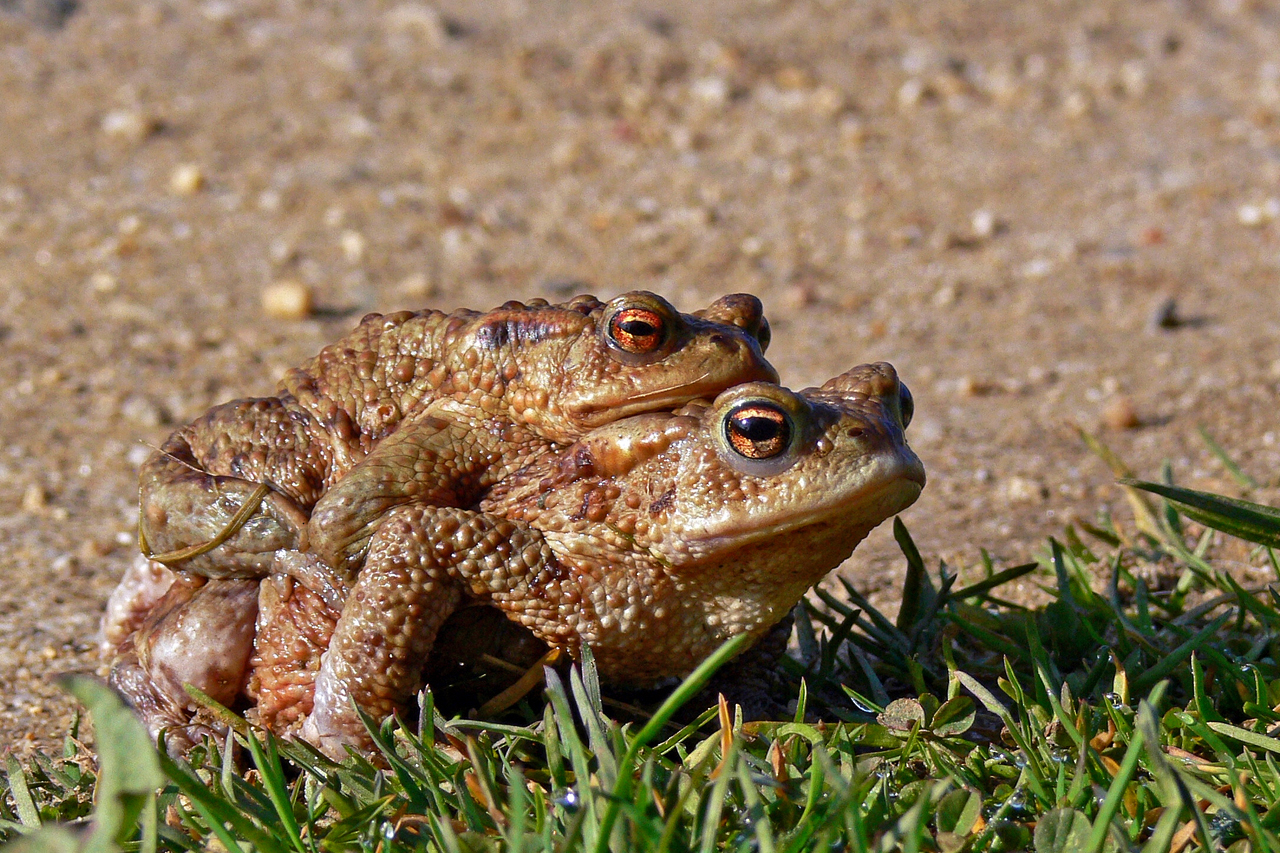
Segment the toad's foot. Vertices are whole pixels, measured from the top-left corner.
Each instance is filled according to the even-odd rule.
[[[322,657],[329,644],[346,596],[346,590],[325,585],[324,581],[331,574],[314,555],[282,551],[277,557],[274,575],[262,581],[259,594],[259,616],[248,691],[256,704],[251,713],[257,723],[279,734],[295,734],[306,716],[312,712],[315,681]]]

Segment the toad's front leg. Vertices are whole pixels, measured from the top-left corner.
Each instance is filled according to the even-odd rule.
[[[367,748],[370,740],[354,707],[379,721],[402,709],[422,684],[422,669],[441,625],[466,597],[489,598],[494,586],[508,587],[512,578],[524,578],[552,558],[540,534],[511,521],[456,508],[409,506],[391,511],[372,538],[365,565],[345,604],[316,679],[313,711],[303,725],[302,736],[333,757],[342,757],[345,745]]]
[[[370,540],[382,519],[398,507],[411,504],[450,507],[464,506],[474,502],[477,484],[496,454],[484,448],[496,440],[477,427],[474,417],[461,418],[447,408],[447,402],[437,404],[401,426],[382,441],[316,502],[305,532],[307,550],[316,555],[342,579],[353,580],[362,565]]]
[[[371,539],[384,517],[400,506],[466,507],[476,504],[485,490],[551,447],[551,442],[485,404],[462,398],[441,399],[402,423],[343,476],[315,504],[305,532],[307,550],[315,554],[343,580],[352,580],[360,570]]]

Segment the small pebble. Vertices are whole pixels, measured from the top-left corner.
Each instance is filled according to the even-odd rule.
[[[131,467],[136,468],[141,466],[150,456],[152,451],[147,445],[141,443],[132,446],[126,453],[126,460]]]
[[[1092,109],[1093,105],[1090,96],[1083,91],[1077,90],[1068,94],[1064,100],[1062,106],[1063,111],[1068,118],[1076,119],[1086,116]]]
[[[1148,328],[1153,331],[1176,329],[1185,323],[1179,315],[1176,299],[1169,297],[1160,302],[1149,318]]]
[[[90,285],[95,292],[102,293],[110,293],[115,292],[118,288],[118,281],[114,275],[104,271],[99,271],[94,273],[90,277]]]
[[[1139,243],[1146,246],[1158,245],[1164,242],[1165,238],[1164,231],[1158,227],[1149,227],[1140,231],[1139,238]]]
[[[550,150],[550,160],[557,168],[564,169],[572,168],[582,162],[586,153],[585,148],[581,140],[570,138],[566,138],[556,142]]]
[[[352,264],[358,263],[363,259],[367,246],[367,240],[360,232],[353,230],[345,230],[340,237],[340,245],[345,259]]]
[[[91,561],[107,556],[114,548],[113,543],[108,540],[102,539],[94,539],[90,538],[82,541],[75,555],[82,561]]]
[[[460,227],[450,227],[444,229],[441,233],[440,239],[442,255],[448,262],[457,266],[463,266],[474,263],[481,247],[477,229]]]
[[[819,300],[819,295],[811,285],[803,284],[793,284],[786,287],[781,296],[781,302],[788,310],[798,310],[816,304]]]
[[[203,189],[205,182],[205,177],[201,168],[194,164],[183,164],[175,168],[170,177],[169,186],[172,193],[179,196],[191,196]]]
[[[234,5],[226,0],[210,0],[200,7],[201,14],[211,23],[222,24],[231,20],[234,16],[236,11]]]
[[[996,233],[1000,225],[995,215],[991,210],[984,208],[974,212],[971,218],[971,226],[974,236],[980,239],[988,239]]]
[[[1280,218],[1280,198],[1273,197],[1260,204],[1246,204],[1238,208],[1237,215],[1239,222],[1246,227],[1260,227]]]
[[[1265,224],[1265,217],[1262,209],[1259,205],[1247,204],[1240,207],[1237,212],[1237,216],[1240,223],[1247,227],[1258,227]]]
[[[905,81],[900,87],[897,93],[897,100],[900,108],[909,109],[916,107],[930,94],[924,82],[918,78],[913,77]]]
[[[447,40],[448,32],[447,23],[439,11],[432,6],[421,3],[403,3],[385,14],[384,20],[388,28],[393,31],[416,36],[431,46],[439,46]]]
[[[979,380],[974,377],[966,375],[959,378],[955,383],[955,390],[960,397],[973,398],[987,396],[998,393],[1002,388],[995,382]]]
[[[271,284],[264,289],[261,298],[263,311],[268,317],[281,320],[296,320],[305,319],[313,313],[314,308],[312,291],[306,284],[291,280],[286,280]]]
[[[1003,481],[1000,485],[1000,491],[1008,501],[1022,503],[1039,502],[1048,498],[1050,492],[1045,485],[1031,478],[1019,476],[1013,476]]]
[[[265,212],[274,212],[280,209],[282,202],[281,194],[277,191],[273,190],[264,190],[257,196],[257,205],[259,209]]]
[[[1104,408],[1101,413],[1103,423],[1109,428],[1118,431],[1140,427],[1142,423],[1134,403],[1126,396],[1120,395],[1112,399]]]
[[[283,264],[294,260],[297,252],[296,248],[291,241],[283,237],[278,237],[270,241],[267,248],[269,257],[275,264]]]
[[[342,225],[347,213],[344,207],[337,205],[332,205],[326,209],[323,215],[323,221],[325,225],[331,228],[336,228]]]
[[[1149,77],[1146,66],[1141,60],[1130,60],[1122,64],[1119,75],[1121,87],[1128,96],[1135,98],[1145,95],[1148,89]]]
[[[728,101],[729,93],[729,86],[727,81],[720,77],[703,77],[693,81],[690,87],[690,93],[694,99],[708,106],[720,107]]]
[[[410,274],[400,281],[395,289],[397,295],[407,299],[418,300],[437,295],[439,290],[425,274],[419,272]]]
[[[864,121],[858,117],[850,115],[842,118],[839,124],[839,131],[841,142],[854,147],[858,147],[866,143],[869,137],[869,131]]]
[[[809,103],[813,112],[820,117],[829,119],[835,117],[847,109],[848,103],[844,94],[836,88],[822,84],[814,89],[809,96]]]
[[[48,496],[43,488],[35,483],[27,487],[22,496],[21,501],[21,508],[23,512],[30,514],[38,514],[43,512],[48,506]]]
[[[793,90],[808,89],[814,87],[814,81],[811,75],[805,70],[791,66],[786,66],[776,72],[774,76],[774,81],[779,88],[786,90]]]
[[[106,136],[136,143],[144,140],[153,133],[156,128],[156,123],[141,112],[136,110],[121,109],[109,112],[104,116],[99,126]]]
[[[1020,267],[1020,271],[1024,277],[1035,279],[1043,278],[1049,275],[1053,270],[1053,262],[1047,258],[1040,257],[1029,260]]]
[[[153,427],[161,425],[165,419],[164,413],[156,403],[142,395],[131,395],[121,403],[120,412],[125,418],[144,426]]]

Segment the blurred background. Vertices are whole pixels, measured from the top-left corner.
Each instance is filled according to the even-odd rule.
[[[136,466],[170,431],[218,401],[271,392],[280,374],[349,330],[364,313],[416,307],[487,309],[507,300],[654,289],[688,312],[735,290],[760,295],[774,327],[770,357],[791,387],[817,384],[861,361],[891,360],[916,395],[910,438],[929,470],[930,486],[904,518],[932,569],[941,561],[972,574],[985,548],[1001,567],[1026,561],[1073,519],[1128,512],[1107,468],[1081,443],[1078,427],[1097,434],[1142,476],[1156,478],[1165,459],[1183,484],[1240,493],[1196,432],[1202,425],[1256,478],[1274,487],[1280,466],[1276,411],[1280,374],[1280,14],[1269,2],[843,2],[812,0],[379,2],[0,0],[0,590],[0,740],[21,751],[65,733],[71,707],[46,680],[50,672],[97,668],[93,638],[102,602],[135,552]],[[875,602],[892,611],[903,565],[886,525],[842,569]]]

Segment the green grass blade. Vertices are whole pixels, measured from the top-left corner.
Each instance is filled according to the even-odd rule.
[[[42,823],[38,810],[31,795],[25,772],[15,756],[9,755],[6,760],[6,767],[10,791],[14,799],[16,811],[23,826],[34,829],[40,827]]]
[[[1244,489],[1258,489],[1259,485],[1253,478],[1246,474],[1209,433],[1204,426],[1200,425],[1196,428],[1199,434],[1211,452],[1219,461],[1234,480]]]
[[[1215,732],[1248,745],[1254,748],[1263,750],[1268,752],[1280,754],[1280,739],[1266,735],[1260,734],[1243,728],[1224,723],[1214,722],[1207,722],[1206,725]]]
[[[1140,728],[1134,734],[1119,769],[1112,782],[1102,805],[1094,822],[1088,841],[1083,850],[1096,853],[1102,850],[1113,821],[1122,803],[1125,790],[1134,775],[1143,750],[1143,736]]]
[[[1167,652],[1158,663],[1148,669],[1133,681],[1131,689],[1134,694],[1140,695],[1168,676],[1194,652],[1201,649],[1216,632],[1231,619],[1231,614],[1223,614],[1172,651]]]
[[[267,734],[267,744],[265,749],[254,733],[250,732],[244,740],[247,744],[275,812],[295,851],[299,853],[309,853],[309,847],[303,843],[300,831],[287,790],[283,768],[280,763],[274,735]]]
[[[963,600],[983,595],[989,591],[1022,577],[1038,568],[1040,564],[1034,563],[1027,563],[998,572],[990,577],[959,590],[951,593],[949,597],[954,600]]]
[[[658,735],[661,730],[681,706],[691,699],[722,666],[746,648],[753,641],[749,635],[741,634],[726,641],[694,670],[662,704],[645,726],[634,737],[619,764],[617,786],[603,813],[595,843],[596,853],[604,853],[608,850],[613,826],[617,819],[621,803],[630,799],[630,788],[636,760],[640,750]]]
[[[209,826],[230,850],[240,849],[225,827],[231,827],[243,838],[265,853],[288,853],[287,848],[274,837],[253,823],[238,806],[210,790],[194,771],[184,762],[178,762],[163,753],[159,753],[160,764],[164,772],[202,815]]]
[[[1245,540],[1273,548],[1280,547],[1280,509],[1252,502],[1195,490],[1134,479],[1121,479],[1120,484],[1157,494],[1174,504],[1183,513],[1197,522]]]
[[[899,517],[895,517],[893,524],[894,537],[907,560],[907,570],[900,598],[900,606],[896,621],[896,627],[905,633],[913,626],[922,605],[922,598],[927,572],[922,558],[909,533]]]

